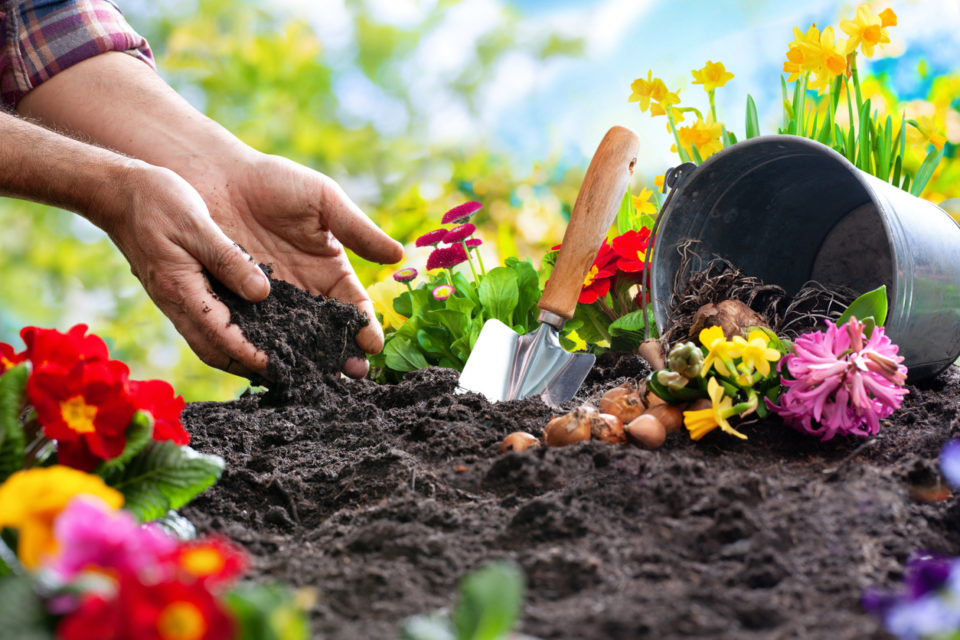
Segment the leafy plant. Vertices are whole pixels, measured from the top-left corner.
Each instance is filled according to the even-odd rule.
[[[438,614],[412,617],[404,625],[400,636],[405,640],[502,640],[510,634],[519,619],[523,603],[524,581],[522,573],[514,564],[506,562],[495,562],[468,575],[461,580],[458,599],[449,617]]]

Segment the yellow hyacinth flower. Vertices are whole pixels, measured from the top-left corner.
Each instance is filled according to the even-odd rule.
[[[769,347],[769,338],[766,333],[760,330],[753,330],[748,335],[747,339],[734,335],[733,342],[738,345],[741,361],[747,371],[757,370],[765,377],[769,376],[771,370],[770,363],[778,361],[782,355],[775,349]]]
[[[632,196],[633,205],[636,211],[641,215],[646,214],[655,215],[657,212],[656,206],[650,201],[650,199],[654,192],[650,189],[642,188],[639,194]]]
[[[76,495],[90,495],[100,498],[112,508],[120,508],[124,501],[122,494],[106,485],[100,477],[65,466],[56,465],[45,468],[35,468],[14,473],[0,486],[0,528],[7,527],[18,529],[18,555],[24,566],[31,569],[38,566],[43,557],[56,553],[56,543],[53,532],[54,521]]]
[[[852,53],[859,47],[865,56],[870,58],[874,55],[875,47],[889,43],[890,39],[887,29],[897,24],[897,16],[890,8],[886,9],[879,14],[874,13],[867,5],[861,5],[857,10],[854,19],[840,21],[840,28],[849,36],[846,53]]]
[[[715,326],[702,329],[699,335],[700,343],[709,350],[701,368],[701,376],[706,376],[712,365],[722,376],[729,376],[733,374],[734,370],[732,363],[732,359],[739,356],[739,348],[735,343],[727,341],[721,327]]]
[[[727,420],[734,414],[732,399],[724,395],[723,388],[715,378],[709,378],[707,390],[712,404],[710,408],[700,410],[683,412],[685,426],[690,434],[691,439],[696,441],[719,426],[725,432],[744,440],[748,438],[733,428]]]
[[[698,117],[697,121],[690,126],[678,128],[677,135],[683,148],[688,154],[692,155],[691,147],[696,147],[700,157],[704,160],[723,148],[721,137],[723,124],[715,122],[710,117],[706,121]],[[671,148],[676,153],[676,144]]]
[[[709,92],[723,86],[734,77],[733,73],[726,71],[724,64],[721,62],[713,62],[708,60],[704,67],[698,70],[691,71],[694,78],[693,84],[699,84],[703,85],[705,91]]]

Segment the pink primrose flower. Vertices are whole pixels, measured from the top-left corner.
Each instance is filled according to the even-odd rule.
[[[64,578],[69,579],[86,570],[94,569],[142,575],[146,572],[162,572],[172,570],[163,568],[177,548],[177,542],[155,525],[139,525],[131,512],[112,509],[99,499],[88,496],[80,496],[72,500],[54,522],[54,532],[59,552],[52,560],[50,567]],[[149,574],[157,579],[165,576]]]
[[[879,421],[891,415],[900,405],[907,392],[903,387],[908,370],[902,365],[903,357],[897,355],[898,349],[885,334],[882,327],[875,327],[869,340],[864,337],[864,324],[852,317],[846,324],[839,327],[828,321],[826,331],[803,334],[794,343],[794,352],[784,357],[779,365],[784,389],[779,405],[767,400],[768,406],[784,419],[787,424],[800,431],[828,440],[837,435],[857,435],[865,437],[879,432]]]
[[[458,223],[469,219],[474,214],[482,208],[481,202],[473,201],[469,201],[451,209],[445,213],[442,219],[442,224],[454,223]]]

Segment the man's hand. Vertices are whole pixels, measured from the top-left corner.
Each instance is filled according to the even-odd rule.
[[[384,335],[376,319],[371,300],[356,275],[344,251],[345,246],[364,258],[382,263],[395,263],[403,258],[403,247],[383,232],[357,207],[334,181],[324,175],[284,158],[253,153],[248,162],[238,164],[226,178],[218,172],[200,172],[191,176],[191,182],[200,191],[218,225],[258,261],[272,265],[275,277],[292,283],[311,292],[354,304],[371,321],[357,336],[358,345],[369,354],[378,353],[383,347]],[[366,359],[351,359],[343,369],[351,377],[364,377],[368,370]]]
[[[125,256],[150,297],[172,322],[198,356],[206,363],[239,375],[266,374],[266,355],[247,342],[238,326],[230,324],[229,310],[213,296],[203,272],[204,267],[220,281],[252,303],[264,299],[269,293],[269,282],[261,270],[214,222],[201,196],[187,182],[172,171],[137,161],[127,161],[128,166],[114,180],[108,181],[96,192],[87,215],[107,233]]]
[[[202,264],[225,284],[251,301],[267,295],[265,287],[243,282],[257,270],[226,237],[244,247],[256,261],[271,264],[277,277],[317,293],[358,305],[371,322],[358,336],[358,345],[370,354],[380,351],[384,339],[369,299],[349,263],[341,244],[372,260],[390,264],[402,259],[402,247],[373,224],[330,178],[285,159],[259,154],[188,104],[143,63],[127,55],[113,52],[95,56],[68,68],[28,93],[17,106],[22,114],[178,174],[136,173],[144,190],[109,194],[127,210],[114,211],[107,196],[98,200],[102,209],[112,211],[103,225],[127,257],[147,291],[205,362],[234,373],[263,372],[265,361],[228,321],[227,309],[200,285]],[[345,364],[347,375],[364,376],[369,368],[364,359]]]

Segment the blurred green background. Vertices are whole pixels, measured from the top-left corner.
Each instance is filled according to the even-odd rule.
[[[193,104],[263,152],[285,155],[334,177],[386,231],[409,246],[407,264],[422,267],[426,256],[411,247],[414,237],[435,227],[442,212],[468,198],[484,203],[479,222],[488,266],[511,254],[535,259],[559,239],[591,151],[610,124],[636,127],[645,141],[633,190],[652,186],[654,177],[676,162],[662,119],[652,120],[626,101],[631,80],[652,70],[687,102],[705,106],[705,93],[690,84],[690,70],[721,60],[737,77],[717,93],[719,117],[741,135],[746,93],[757,99],[763,131],[774,132],[780,110],[780,69],[794,26],[827,25],[852,16],[857,4],[825,0],[803,3],[734,1],[600,0],[341,0],[262,2],[214,0],[180,0],[162,3],[119,0],[128,20],[151,41],[162,75]],[[26,324],[64,328],[82,321],[107,340],[113,356],[130,363],[135,378],[166,378],[189,400],[223,400],[244,389],[244,381],[204,366],[151,303],[123,259],[100,231],[72,214],[16,200],[0,199],[0,340],[21,346],[17,331]],[[960,166],[953,146],[960,141],[959,4],[952,0],[871,3],[871,7],[894,7],[900,20],[887,51],[868,63],[865,91],[886,114],[906,110],[947,138],[947,157],[923,195],[938,203],[960,195]],[[362,281],[371,285],[396,270],[354,260]],[[913,169],[923,159],[929,140],[917,135],[911,141]]]

